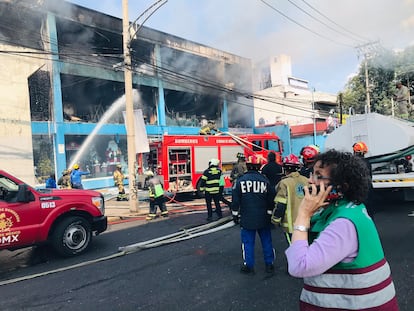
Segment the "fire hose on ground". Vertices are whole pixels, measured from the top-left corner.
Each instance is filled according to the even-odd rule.
[[[1,281],[0,286],[19,282],[56,273],[66,271],[85,266],[104,261],[120,257],[142,250],[177,242],[186,240],[218,231],[229,228],[235,225],[233,221],[228,221],[232,219],[229,215],[214,222],[209,223],[187,229],[182,229],[181,231],[154,239],[125,246],[119,247],[117,253],[107,256],[88,261],[65,267],[17,278]]]

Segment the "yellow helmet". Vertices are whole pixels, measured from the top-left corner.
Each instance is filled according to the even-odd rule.
[[[73,167],[73,169],[77,170],[78,168],[79,170],[79,164],[74,164]]]

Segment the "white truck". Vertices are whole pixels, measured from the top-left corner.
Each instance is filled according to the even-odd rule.
[[[362,141],[366,143],[368,147],[368,152],[366,156],[370,163],[372,168],[372,180],[374,189],[388,189],[397,191],[402,194],[402,199],[409,201],[414,200],[414,173],[413,169],[414,165],[414,123],[412,122],[394,118],[390,116],[386,116],[376,113],[366,113],[364,114],[352,115],[347,119],[345,124],[338,128],[329,135],[325,142],[325,150],[333,148],[339,150],[352,152],[352,147],[355,142]]]

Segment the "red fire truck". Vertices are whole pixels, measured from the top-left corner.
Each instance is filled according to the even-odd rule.
[[[262,158],[265,164],[269,150],[276,153],[277,161],[281,163],[282,145],[279,137],[272,133],[235,135],[228,133],[220,135],[163,135],[162,139],[150,143],[150,152],[146,156],[147,168],[161,176],[164,183],[164,189],[174,193],[178,193],[191,192],[200,195],[199,189],[200,185],[200,178],[207,167],[210,159],[215,158],[220,159],[225,181],[225,188],[231,187],[230,176],[231,171],[236,161],[236,156],[239,152],[243,153],[247,157],[254,156]]]

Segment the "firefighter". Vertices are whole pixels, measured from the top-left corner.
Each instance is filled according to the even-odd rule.
[[[230,177],[230,181],[234,184],[237,178],[241,176],[247,171],[246,160],[245,156],[243,153],[239,152],[236,156],[237,158],[237,162],[234,166],[231,172]]]
[[[209,161],[209,167],[203,173],[201,178],[200,191],[205,192],[205,198],[207,209],[207,221],[211,221],[213,212],[212,207],[212,200],[213,200],[216,208],[216,212],[218,219],[222,218],[222,213],[220,203],[221,194],[220,193],[220,180],[222,173],[221,169],[219,167],[220,161],[214,158]]]
[[[297,171],[301,168],[301,163],[296,155],[290,154],[283,159],[283,166],[285,173],[285,177],[284,175],[276,188],[276,195],[274,199],[275,207],[272,214],[272,223],[276,225],[281,225],[285,233],[286,240],[289,246],[290,244],[293,231],[293,223],[297,216],[298,212],[299,206],[304,196],[304,192],[303,191],[304,187],[308,186],[308,179]]]
[[[302,160],[303,165],[300,170],[300,174],[308,178],[310,177],[310,173],[312,172],[315,158],[320,152],[320,150],[318,146],[314,145],[310,145],[303,147],[300,153]]]
[[[71,186],[70,177],[71,173],[71,169],[67,169],[62,172],[62,176],[58,179],[58,184],[60,187],[60,189],[69,189],[73,188]]]
[[[125,192],[124,183],[125,176],[124,175],[122,172],[122,165],[117,163],[116,168],[113,173],[113,177],[115,185],[116,187],[117,185],[118,189],[117,201],[128,201],[128,199]]]
[[[370,186],[366,200],[363,202],[366,208],[368,213],[373,220],[374,218],[375,211],[374,206],[373,197],[372,176],[372,168],[370,162],[365,158],[365,154],[369,153],[368,152],[368,148],[366,144],[362,141],[361,141],[354,143],[352,147],[354,155],[355,155],[363,159],[366,164],[368,168],[371,180]]]
[[[157,176],[154,176],[148,181],[149,185],[149,189],[148,187],[149,193],[150,202],[149,207],[149,213],[145,220],[149,221],[155,219],[157,216],[157,206],[160,208],[162,217],[168,217],[168,211],[166,207],[164,195],[164,189],[162,184]]]
[[[208,124],[202,126],[199,132],[200,135],[214,135],[218,130],[214,121],[208,121]]]
[[[81,171],[80,168],[79,164],[74,164],[73,167],[73,169],[71,173],[70,178],[72,188],[77,189],[83,189],[82,180],[82,175],[86,175],[90,174],[89,170],[87,171]]]
[[[249,158],[246,163],[248,171],[241,175],[237,180],[233,186],[232,197],[232,210],[233,220],[237,225],[240,221],[241,233],[241,238],[243,257],[244,262],[241,267],[240,272],[244,274],[253,274],[255,261],[255,244],[256,232],[260,236],[263,253],[266,273],[270,276],[274,274],[274,265],[275,253],[272,245],[271,230],[272,226],[270,217],[272,212],[275,193],[274,189],[270,185],[269,180],[263,175],[259,173],[261,163],[258,158]]]

